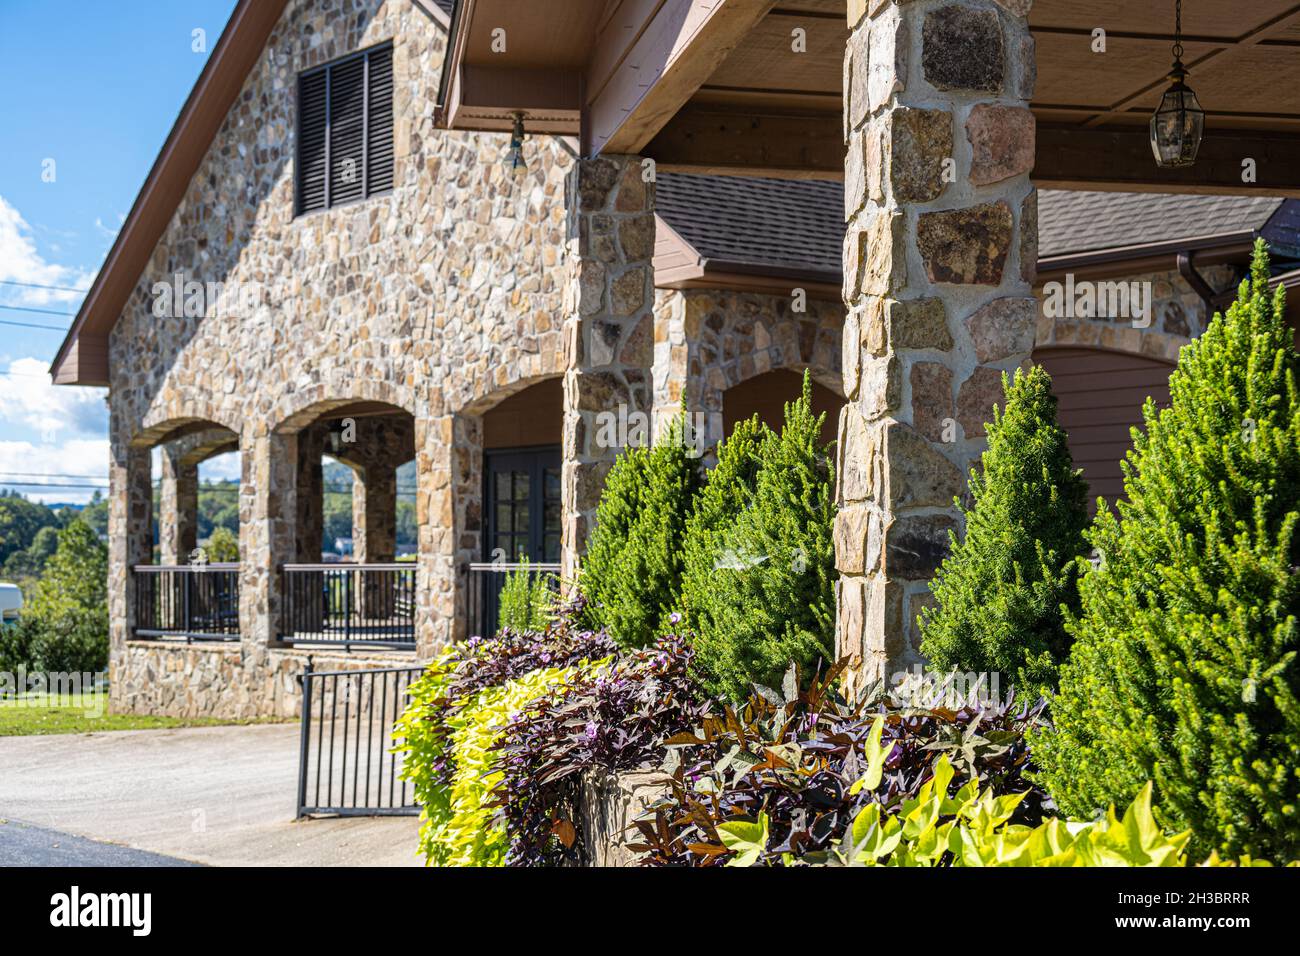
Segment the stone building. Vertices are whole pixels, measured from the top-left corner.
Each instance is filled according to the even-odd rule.
[[[600,440],[602,416],[662,422],[682,405],[702,419],[706,455],[734,421],[756,411],[773,421],[807,369],[839,458],[839,644],[867,675],[917,659],[913,621],[956,515],[949,504],[979,452],[1003,372],[1036,356],[1061,382],[1063,414],[1094,486],[1112,496],[1118,433],[1205,318],[1205,305],[1233,285],[1256,233],[1300,256],[1290,199],[1143,197],[1110,232],[1097,227],[1110,196],[1032,188],[1034,49],[1020,1],[848,3],[850,38],[825,26],[846,4],[800,0],[778,16],[769,3],[734,0],[720,21],[688,4],[649,5],[683,19],[626,34],[636,46],[582,81],[573,65],[617,35],[641,5],[568,0],[550,5],[382,0],[242,0],[183,110],[54,364],[55,382],[109,386],[111,703],[117,710],[194,715],[294,714],[303,664],[343,669],[430,656],[438,646],[486,627],[498,578],[489,559],[520,556],[573,573],[619,443]],[[810,112],[780,135],[780,119],[755,120],[771,141],[740,165],[759,178],[725,176],[749,142],[725,122],[693,115],[762,82],[744,33],[797,13],[817,29],[798,93],[837,121],[829,138]],[[233,448],[240,452],[238,565],[204,564],[194,533],[198,464]],[[1124,278],[1149,284],[1153,322],[1099,314],[1044,315],[1044,284],[1074,274],[1087,281]],[[321,562],[322,457],[343,462],[353,475],[354,562]],[[418,547],[414,562],[395,561],[396,469],[414,461]],[[669,39],[662,66],[644,97],[634,79],[642,46]],[[718,86],[649,143],[690,86],[713,72]],[[1130,377],[1129,393],[1098,406],[1115,374]],[[153,562],[153,495],[159,496],[159,560]],[[950,184],[942,161],[956,156],[962,175]],[[496,56],[491,17],[510,37]],[[150,468],[154,448],[163,450],[157,491]],[[908,58],[914,30],[923,63]],[[677,49],[681,37],[712,51]],[[687,155],[718,142],[716,156]]]

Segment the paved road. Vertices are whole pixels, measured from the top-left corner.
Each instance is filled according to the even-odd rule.
[[[0,867],[167,867],[196,865],[186,861],[115,844],[99,842],[13,820],[0,820]]]
[[[418,823],[415,817],[330,819],[294,821],[299,732],[297,725],[256,725],[50,736],[0,737],[0,817],[181,859],[218,865],[299,866],[356,865],[421,865],[416,851]]]

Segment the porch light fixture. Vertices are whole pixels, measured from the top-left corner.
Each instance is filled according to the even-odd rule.
[[[508,172],[517,179],[521,179],[527,172],[527,167],[523,155],[522,146],[525,139],[524,124],[524,114],[516,111],[513,115],[514,122],[509,149],[504,160],[504,164]]]
[[[1176,0],[1176,20],[1175,39],[1172,49],[1174,61],[1168,77],[1171,83],[1150,121],[1150,142],[1158,167],[1170,168],[1194,165],[1204,131],[1204,113],[1195,94],[1185,83],[1187,72],[1181,60],[1184,51],[1181,42],[1181,0]]]
[[[327,435],[329,447],[332,454],[337,455],[342,450],[344,425],[342,419],[331,421]]]

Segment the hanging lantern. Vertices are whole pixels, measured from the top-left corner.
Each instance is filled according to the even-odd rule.
[[[1168,78],[1171,84],[1164,94],[1158,107],[1150,119],[1150,141],[1157,164],[1161,167],[1184,167],[1194,165],[1204,131],[1204,113],[1195,94],[1185,83],[1187,72],[1181,60],[1183,49],[1181,42],[1181,0],[1176,0],[1176,28],[1173,49],[1174,61]]]

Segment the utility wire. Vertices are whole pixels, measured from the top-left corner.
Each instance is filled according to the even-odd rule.
[[[28,312],[69,317],[74,317],[78,313],[72,312],[67,312],[33,307],[29,307],[6,305],[0,305],[0,309],[11,311]]]
[[[0,284],[47,290],[72,292],[85,294],[90,290],[64,286],[25,282],[14,280],[0,279]]]

